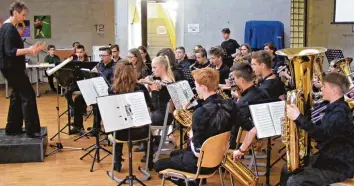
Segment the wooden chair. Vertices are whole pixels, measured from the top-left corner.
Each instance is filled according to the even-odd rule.
[[[201,174],[201,168],[211,168],[218,167],[221,163],[228,149],[229,145],[230,131],[211,137],[204,142],[200,151],[200,155],[198,158],[197,168],[198,167],[196,174],[172,169],[166,169],[159,172],[161,174],[163,174],[162,185],[163,186],[165,182],[165,177],[174,177],[179,178],[185,180],[186,186],[188,186],[188,181],[193,180],[200,179],[200,185],[202,185],[202,180],[205,178],[209,178],[213,176],[218,170],[210,174]],[[219,171],[220,177],[222,185],[222,173],[220,168]]]
[[[168,126],[169,128],[168,122],[168,118],[169,114],[173,114],[175,108],[173,103],[171,99],[167,104],[167,107],[165,112],[164,121],[162,126],[151,126],[151,130],[158,130],[162,132],[158,148],[159,149],[155,152],[153,161],[154,163],[159,160],[159,156],[161,155],[163,151],[170,151],[173,149],[168,149],[166,150],[162,149],[164,144],[166,143],[166,140],[168,132]]]

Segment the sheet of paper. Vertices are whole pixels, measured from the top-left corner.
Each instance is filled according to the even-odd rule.
[[[96,99],[98,96],[92,83],[90,80],[91,79],[86,80],[83,80],[77,81],[78,86],[85,101],[87,106],[98,103],[97,102]]]
[[[97,77],[95,78],[91,78],[90,80],[92,81],[96,91],[99,97],[106,96],[110,95],[108,93],[108,88],[109,88],[106,82],[103,77]]]
[[[279,101],[277,102],[273,102],[268,104],[270,111],[271,115],[274,125],[276,131],[276,135],[281,135],[281,124],[282,126],[281,120],[284,116],[285,118],[285,101]]]
[[[249,106],[249,107],[253,120],[255,126],[257,130],[257,135],[259,139],[276,135],[275,132],[275,127],[274,127],[272,118],[267,103],[262,104],[250,105]]]
[[[128,120],[124,106],[123,102],[120,100],[122,99],[120,95],[112,95],[114,96],[99,97],[98,96],[97,101],[99,109],[102,119],[105,130],[105,132],[111,132],[125,129],[129,127],[129,125],[127,121]]]
[[[191,88],[189,84],[185,79],[184,81],[180,81],[169,85],[167,87],[170,95],[174,103],[175,108],[180,110],[185,108],[185,107],[193,97],[194,95]]]
[[[130,108],[130,111],[127,112],[130,112],[132,115],[133,121],[133,125],[136,127],[145,125],[153,123],[151,121],[151,120],[147,105],[145,101],[144,94],[141,92],[137,92],[135,93],[125,94],[125,99]]]

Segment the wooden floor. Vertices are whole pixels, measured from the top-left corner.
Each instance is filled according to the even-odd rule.
[[[93,159],[89,155],[83,160],[78,159],[87,152],[81,151],[64,150],[46,158],[44,162],[36,163],[0,164],[0,186],[66,186],[70,185],[81,186],[101,186],[118,185],[106,175],[106,171],[110,169],[110,165],[112,156],[110,156],[99,163],[95,163],[94,172],[89,171]],[[44,84],[39,86],[42,93],[37,102],[41,122],[41,126],[47,126],[48,130],[48,137],[52,137],[57,131],[57,111],[56,113],[57,98],[55,94],[51,93],[47,94],[43,94],[44,89],[47,89],[48,85]],[[62,144],[66,147],[87,147],[94,143],[94,138],[88,139],[84,139],[74,142],[75,136],[70,136],[62,134]],[[8,110],[9,99],[5,99],[5,93],[4,88],[0,88],[0,128],[5,128]],[[275,165],[272,169],[270,180],[270,184],[276,184],[279,179],[280,168],[284,162],[282,161]],[[133,153],[134,172],[139,178],[140,174],[137,169],[139,165],[143,168],[144,164],[140,163],[140,159],[144,153]],[[122,179],[128,172],[128,160],[126,144],[124,150],[124,157],[125,161],[121,173],[117,174]],[[147,185],[160,185],[161,181],[156,173],[153,170],[151,180],[146,182]],[[208,180],[208,185],[220,185],[219,178],[217,175]],[[60,112],[64,111],[66,107],[64,96],[59,98]],[[272,153],[272,159],[276,159],[278,155],[277,150],[280,142],[275,142],[274,149]],[[85,122],[85,128],[92,126],[92,117]],[[64,125],[67,117],[61,117],[61,124]],[[261,181],[265,184],[265,176],[261,176]],[[226,185],[230,185],[229,180],[225,180]],[[169,182],[166,182],[166,185],[174,185]],[[52,150],[49,146],[47,152]],[[100,156],[105,154],[102,150]],[[261,167],[259,171],[265,171]],[[50,142],[54,145],[55,141]],[[109,151],[112,148],[108,147]]]

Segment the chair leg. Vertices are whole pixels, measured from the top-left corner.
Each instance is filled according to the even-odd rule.
[[[199,186],[202,186],[203,179],[201,177],[200,179]]]
[[[185,181],[186,186],[189,186],[188,181],[188,179],[186,178],[184,179]]]
[[[154,162],[153,160],[154,163],[159,160],[159,159],[161,152],[163,146],[165,142],[167,133],[167,127],[165,127],[162,131],[161,140],[160,138],[159,146],[154,158]]]
[[[165,182],[165,175],[163,175],[161,186],[164,186]]]
[[[223,168],[219,167],[219,175],[221,183],[222,186],[224,186],[224,182],[222,174],[222,169]]]

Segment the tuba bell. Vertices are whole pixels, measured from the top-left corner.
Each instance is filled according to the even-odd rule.
[[[348,104],[351,109],[354,107],[354,85],[353,72],[351,72],[350,64],[353,60],[352,58],[348,57],[349,58],[344,58],[337,60],[334,64],[335,68],[336,68],[347,77],[350,83],[350,87],[349,91],[345,94],[345,100]]]
[[[312,93],[312,88],[313,84],[312,81],[316,73],[321,73],[314,68],[315,63],[323,64],[323,58],[322,54],[327,50],[324,48],[316,47],[314,48],[290,48],[276,51],[277,55],[287,56],[290,61],[290,69],[293,80],[295,84],[295,90],[289,91],[287,93],[287,104],[295,104],[303,115],[309,116],[311,111],[311,107],[315,104]],[[289,171],[293,171],[299,168],[306,166],[307,164],[310,148],[310,141],[306,132],[296,126],[296,124],[285,116],[282,123],[282,133],[281,137],[282,141],[285,145],[287,153],[287,168]]]

